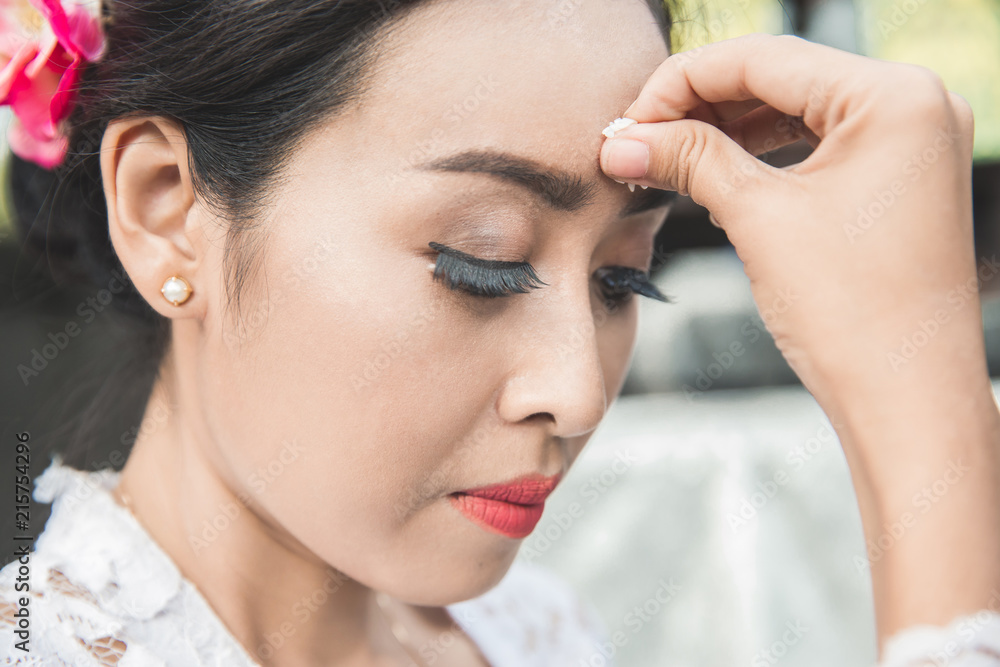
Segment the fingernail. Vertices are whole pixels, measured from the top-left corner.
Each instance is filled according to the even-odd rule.
[[[613,178],[626,179],[635,179],[644,177],[649,167],[650,154],[648,145],[643,142],[633,139],[618,138],[607,141],[604,147],[606,154],[606,173]]]
[[[616,132],[637,123],[634,119],[620,117],[610,122],[606,128],[601,132],[606,138],[613,138]]]

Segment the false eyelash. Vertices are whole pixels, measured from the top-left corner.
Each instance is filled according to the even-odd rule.
[[[618,266],[613,267],[603,267],[595,271],[595,275],[600,283],[605,297],[611,301],[623,303],[634,293],[667,303],[675,303],[672,298],[663,294],[650,280],[646,272],[629,267]]]
[[[464,290],[478,296],[491,297],[502,297],[517,293],[524,293],[547,284],[538,277],[531,265],[526,262],[513,262],[494,260],[484,260],[435,242],[430,242],[429,246],[439,253],[433,274],[435,278],[441,278],[449,288]],[[605,298],[616,303],[623,303],[635,293],[667,303],[674,303],[673,299],[665,295],[650,281],[647,273],[631,267],[614,266],[599,269],[594,273],[601,285]]]
[[[502,297],[517,293],[524,293],[547,284],[538,277],[531,265],[526,262],[514,262],[494,260],[484,260],[435,242],[430,242],[429,246],[438,253],[433,276],[444,280],[445,284],[452,289],[462,289],[475,295],[487,297]]]

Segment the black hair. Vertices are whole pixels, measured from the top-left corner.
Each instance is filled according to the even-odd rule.
[[[188,149],[188,163],[196,195],[228,224],[224,266],[229,303],[238,315],[240,298],[254,281],[264,243],[259,216],[282,167],[306,134],[362,95],[380,37],[419,0],[104,0],[101,12],[108,47],[102,59],[86,66],[79,81],[77,102],[66,124],[69,142],[65,162],[50,171],[13,155],[8,177],[14,212],[24,236],[23,253],[44,259],[58,282],[71,281],[103,286],[124,273],[109,240],[107,214],[100,172],[99,147],[109,121],[130,116],[158,115],[175,121],[184,131]],[[136,328],[127,384],[116,378],[117,392],[135,392],[134,381],[150,386],[169,343],[169,320],[154,311],[129,282],[113,303]],[[662,0],[647,0],[669,47],[670,13]],[[101,416],[105,409],[95,405],[89,412]],[[77,431],[75,439],[86,440],[86,434]]]

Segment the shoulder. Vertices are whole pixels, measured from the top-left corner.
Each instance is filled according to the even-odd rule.
[[[6,665],[71,665],[92,666],[116,664],[125,656],[124,624],[108,594],[115,584],[111,554],[122,546],[104,507],[97,500],[115,480],[115,473],[111,469],[90,473],[63,465],[58,457],[35,481],[34,499],[39,502],[52,503],[52,510],[43,530],[33,542],[20,542],[15,548],[14,559],[0,569],[0,657]],[[141,647],[129,647],[129,659],[143,652]]]
[[[495,667],[514,665],[521,667],[554,667],[588,665],[596,654],[604,658],[600,663],[609,667],[613,664],[600,650],[608,635],[606,627],[594,606],[576,592],[568,582],[544,566],[516,559],[505,576],[493,589],[478,597],[448,606],[449,611],[465,632],[472,638]]]
[[[109,665],[150,667],[169,665],[256,665],[229,636],[196,590],[185,581],[173,563],[128,511],[115,503],[109,492],[118,479],[112,470],[86,472],[61,465],[58,459],[35,481],[35,500],[52,504],[52,513],[30,551],[18,555],[0,570],[0,664],[96,667]]]

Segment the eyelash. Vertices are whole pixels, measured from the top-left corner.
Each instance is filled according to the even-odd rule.
[[[430,242],[429,246],[438,252],[433,278],[441,278],[447,287],[465,291],[473,295],[491,298],[508,296],[518,293],[524,293],[547,284],[538,277],[531,265],[526,262],[512,262],[481,259],[435,242]],[[595,273],[606,301],[618,305],[626,303],[635,293],[668,303],[673,303],[671,298],[663,295],[655,285],[650,282],[646,272],[626,266],[601,267]]]

